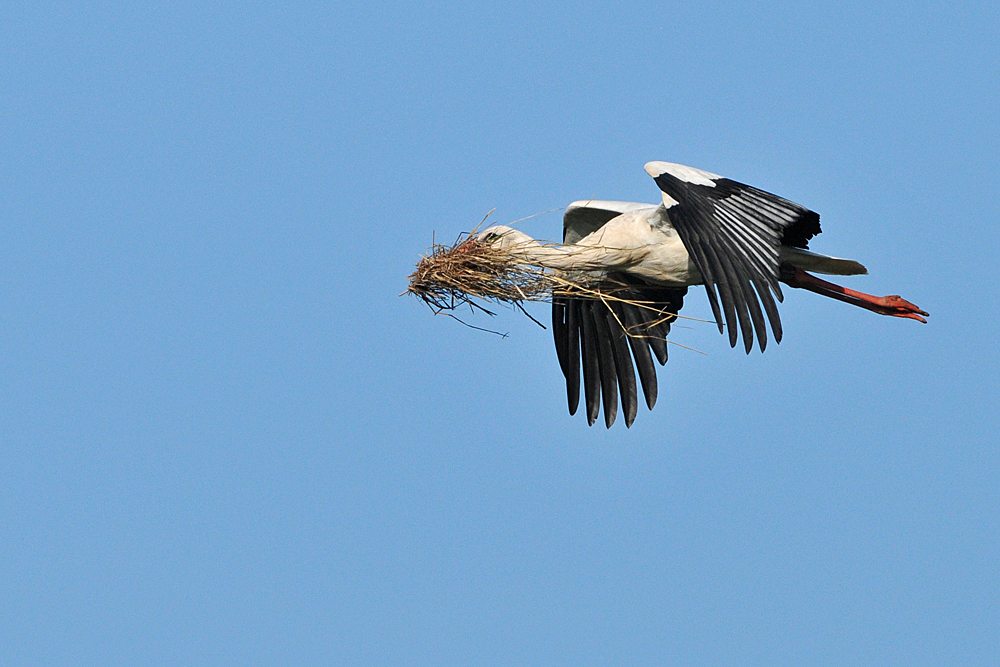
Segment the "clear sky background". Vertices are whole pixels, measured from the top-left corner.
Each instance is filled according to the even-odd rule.
[[[374,2],[339,3],[3,3],[0,18],[0,662],[6,665],[986,665],[1000,656],[1000,396],[997,199],[1000,170],[1000,15],[996,2],[493,2]],[[505,339],[463,327],[398,294],[433,235],[448,242],[483,219],[507,222],[590,197],[657,202],[659,191],[641,167],[648,159],[681,162],[761,187],[820,212],[824,229],[812,248],[865,262],[872,274],[843,281],[874,294],[902,294],[933,314],[929,325],[884,317],[797,290],[785,290],[783,343],[746,357],[708,324],[689,322],[675,328],[673,346],[655,410],[608,431],[569,414],[550,334],[510,310],[471,322],[510,333]],[[519,223],[532,236],[559,239],[561,211]],[[692,288],[684,314],[710,317],[703,288]]]

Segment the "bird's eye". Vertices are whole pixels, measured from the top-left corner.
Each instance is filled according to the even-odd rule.
[[[495,241],[500,236],[494,232],[490,232],[485,235],[483,240],[487,243],[491,243]]]

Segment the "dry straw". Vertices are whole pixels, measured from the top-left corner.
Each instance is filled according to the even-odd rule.
[[[462,236],[452,245],[434,244],[429,254],[422,257],[415,270],[409,277],[408,293],[415,294],[436,312],[449,311],[467,305],[486,311],[474,299],[517,305],[525,301],[542,301],[550,299],[558,282],[550,270],[524,263],[524,259],[516,257],[507,250],[479,241],[473,232]]]

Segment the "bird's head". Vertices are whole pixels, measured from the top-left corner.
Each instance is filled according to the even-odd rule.
[[[533,244],[538,244],[531,237],[524,233],[509,227],[502,225],[496,225],[479,232],[476,237],[478,241],[492,246],[497,249],[506,250]]]

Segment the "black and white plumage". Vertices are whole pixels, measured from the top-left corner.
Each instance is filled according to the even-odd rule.
[[[784,299],[778,281],[780,274],[779,250],[781,246],[806,248],[809,239],[821,232],[818,214],[787,200],[749,186],[699,170],[661,162],[651,162],[645,168],[663,192],[664,205],[672,223],[702,276],[719,329],[723,331],[719,302],[721,298],[731,345],[736,346],[738,319],[747,353],[752,349],[752,333],[755,329],[761,350],[766,347],[766,331],[758,297],[767,314],[776,342],[781,340],[780,321],[772,293],[780,300]]]
[[[566,381],[569,410],[574,415],[579,405],[581,371],[589,424],[596,422],[602,402],[608,428],[616,419],[619,396],[627,426],[636,418],[638,395],[635,369],[649,409],[657,399],[657,381],[653,357],[662,365],[667,359],[666,337],[690,286],[704,284],[721,333],[728,327],[730,345],[735,347],[741,334],[747,354],[751,351],[755,337],[762,352],[766,348],[768,323],[776,343],[783,337],[776,301],[784,300],[779,281],[851,303],[886,315],[922,320],[926,313],[898,296],[877,297],[845,289],[811,276],[807,271],[837,275],[867,274],[866,268],[857,262],[808,252],[808,241],[820,232],[819,214],[768,192],[698,169],[665,162],[648,162],[645,167],[662,191],[661,205],[607,201],[577,201],[566,208],[562,245],[542,245],[519,231],[501,225],[482,231],[478,237],[500,245],[532,263],[571,275],[575,272],[598,274],[621,285],[620,301],[579,296],[553,298],[553,332],[558,359]]]

